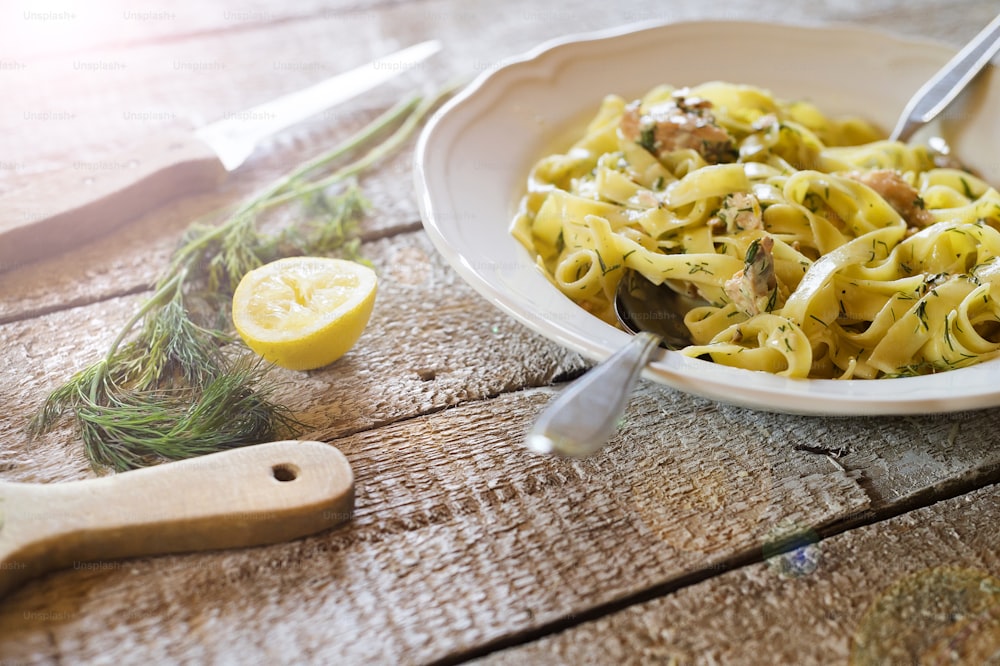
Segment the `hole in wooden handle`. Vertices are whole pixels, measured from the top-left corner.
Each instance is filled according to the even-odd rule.
[[[287,482],[295,480],[297,477],[299,472],[298,468],[294,465],[286,463],[272,465],[272,473],[275,479],[281,482]]]

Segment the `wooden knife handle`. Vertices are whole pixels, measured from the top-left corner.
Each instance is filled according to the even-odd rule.
[[[26,177],[0,185],[0,272],[64,251],[95,239],[177,197],[205,191],[218,185],[225,172],[219,158],[189,130],[167,128],[150,135],[147,142],[118,154],[103,154],[91,160],[84,157],[61,171]]]
[[[312,441],[283,441],[244,447],[191,459],[84,481],[47,484],[0,483],[0,509],[3,521],[0,531],[0,596],[26,580],[50,570],[135,556],[252,546],[294,539],[334,526],[351,518],[354,504],[354,481],[351,467],[341,452],[331,445]]]

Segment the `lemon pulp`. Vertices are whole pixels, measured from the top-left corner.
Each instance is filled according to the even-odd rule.
[[[233,297],[233,319],[237,332],[250,348],[265,359],[282,367],[295,370],[315,369],[332,363],[352,348],[366,327],[374,305],[377,283],[376,273],[365,265],[346,260],[318,257],[291,257],[272,262],[247,273],[239,283]]]

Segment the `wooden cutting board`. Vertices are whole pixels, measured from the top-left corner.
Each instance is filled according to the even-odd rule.
[[[198,141],[192,130],[166,129],[150,136],[150,141],[112,156],[105,155],[91,168],[86,168],[89,162],[82,160],[65,169],[48,173],[28,175],[0,183],[0,273],[41,258],[57,254],[100,237],[179,196],[207,191],[217,186],[227,174],[222,164],[208,146]]]
[[[159,554],[254,546],[290,540],[330,528],[351,518],[354,504],[354,481],[351,466],[338,448],[319,442],[290,440],[244,447],[195,458],[88,480],[54,484],[0,483],[0,595],[45,572],[79,563]]]

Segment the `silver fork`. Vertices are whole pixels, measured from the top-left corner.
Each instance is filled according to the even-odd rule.
[[[890,140],[908,141],[919,128],[931,121],[943,111],[990,61],[1000,48],[1000,15],[998,15],[942,68],[917,91],[904,108],[903,112],[890,136]]]

